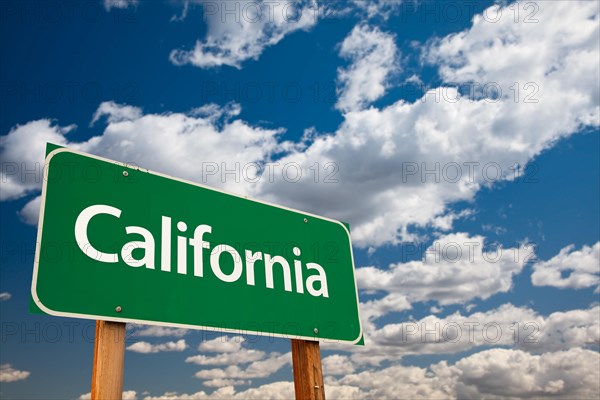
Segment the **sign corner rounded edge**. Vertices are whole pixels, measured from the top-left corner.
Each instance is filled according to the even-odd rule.
[[[75,154],[77,154],[78,153],[74,150],[66,147],[61,147],[53,150],[49,153],[46,155],[45,160],[46,163],[49,163],[51,159],[55,156],[60,153],[67,152]]]
[[[59,311],[53,310],[43,304],[37,292],[37,273],[35,277],[32,281],[31,292],[30,290],[31,297],[38,308],[47,314],[54,316],[66,316],[65,313]],[[35,268],[36,272],[39,264],[36,262]]]

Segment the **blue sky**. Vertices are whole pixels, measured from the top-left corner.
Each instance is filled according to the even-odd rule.
[[[0,113],[1,205],[0,308],[1,312],[0,393],[1,398],[86,398],[90,385],[93,349],[93,321],[33,315],[28,310],[45,142],[51,142],[256,198],[350,222],[366,347],[321,345],[327,398],[528,398],[533,397],[598,398],[600,328],[599,195],[599,3],[585,1],[493,2],[412,1],[282,2],[275,6],[259,2],[106,0],[80,2],[1,1]],[[293,394],[289,342],[284,340],[130,325],[125,365],[124,398],[290,398]],[[264,175],[256,182],[221,171],[252,163],[273,167],[273,180]],[[303,172],[298,180],[285,175],[289,164]],[[451,336],[458,325],[462,336]],[[216,164],[219,173],[206,174]]]

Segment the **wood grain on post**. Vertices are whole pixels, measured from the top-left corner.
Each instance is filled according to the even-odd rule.
[[[96,331],[94,353],[94,360],[92,377],[91,400],[120,400],[122,397],[125,343],[125,335],[126,323],[103,321],[98,320],[96,323]]]
[[[295,394],[296,400],[325,400],[325,395],[322,372],[319,342],[291,339],[293,366]]]

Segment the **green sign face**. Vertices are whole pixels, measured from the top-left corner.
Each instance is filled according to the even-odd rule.
[[[47,155],[31,296],[42,311],[51,315],[128,322],[133,322],[313,340],[324,340],[358,343],[362,335],[349,231],[341,222],[241,197],[68,149],[58,147]]]

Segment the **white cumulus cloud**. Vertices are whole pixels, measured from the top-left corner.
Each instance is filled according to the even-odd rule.
[[[133,333],[135,336],[148,337],[182,337],[186,335],[189,331],[188,329],[178,328],[174,328],[161,326],[145,325],[139,325],[128,324],[128,326],[133,325]]]
[[[183,351],[188,347],[184,339],[181,339],[176,342],[170,342],[155,344],[148,343],[143,341],[137,342],[127,347],[127,350],[139,353],[149,354],[147,353],[170,352],[179,352]]]
[[[198,350],[202,352],[227,353],[237,352],[242,349],[242,344],[245,340],[245,338],[241,336],[222,336],[210,340],[204,341],[200,344]]]
[[[209,356],[202,354],[186,358],[186,362],[201,365],[236,365],[248,363],[261,360],[266,356],[265,352],[259,350],[249,349],[241,349],[234,352],[222,353],[215,355]]]
[[[281,41],[286,35],[299,30],[308,30],[317,23],[318,15],[313,0],[304,0],[292,2],[253,1],[245,0],[232,2],[224,1],[202,1],[208,31],[205,40],[197,40],[195,46],[190,50],[178,49],[171,52],[170,58],[173,63],[178,65],[189,64],[203,68],[218,67],[224,65],[240,68],[243,62],[250,59],[258,60],[264,49]]]
[[[2,364],[0,367],[0,382],[6,382],[4,383],[14,382],[18,381],[23,380],[29,377],[30,373],[29,371],[23,371],[15,369],[9,364]]]
[[[598,384],[600,380],[600,370],[596,367],[600,361],[600,355],[595,351],[574,348],[569,350],[539,355],[533,355],[519,350],[493,349],[478,353],[457,362],[453,369],[458,375],[456,387],[456,395],[460,398],[575,398],[585,399],[598,398],[600,391]]]
[[[357,370],[366,365],[379,365],[383,362],[394,362],[407,355],[440,354],[454,354],[484,347],[491,348],[499,346],[506,346],[534,353],[538,353],[565,350],[576,347],[589,348],[600,345],[600,307],[596,306],[585,309],[579,309],[552,313],[548,316],[544,316],[527,307],[518,307],[511,304],[505,304],[488,311],[463,314],[458,311],[443,317],[436,315],[430,315],[417,320],[410,318],[402,322],[389,322],[377,325],[373,320],[363,323],[366,346],[350,348],[336,344],[324,343],[322,348],[339,351],[348,354],[353,365]]]
[[[526,245],[515,248],[507,248],[497,247],[485,250],[486,243],[483,237],[479,236],[472,237],[465,233],[452,233],[439,238],[426,250],[423,260],[394,264],[387,269],[372,267],[357,268],[356,274],[359,289],[377,290],[393,293],[402,293],[410,302],[435,300],[442,305],[467,302],[475,298],[487,299],[494,294],[511,290],[513,276],[520,273],[524,265],[533,255],[533,248]]]
[[[531,277],[533,285],[538,286],[550,286],[562,288],[578,289],[597,286],[600,284],[600,242],[598,242],[592,246],[583,246],[580,250],[576,250],[574,245],[568,246],[560,250],[559,254],[546,261],[537,262],[533,266],[533,272]]]
[[[258,361],[254,361],[245,367],[241,368],[236,365],[231,365],[223,369],[217,368],[200,370],[195,375],[197,378],[205,380],[224,379],[241,379],[264,378],[268,377],[285,366],[291,364],[291,353],[282,354],[274,352],[268,355],[268,357]]]
[[[30,225],[37,225],[39,220],[39,216],[41,204],[41,196],[35,196],[33,199],[26,203],[26,204],[18,213],[23,222]]]
[[[326,376],[332,375],[333,376],[346,375],[354,372],[354,366],[348,356],[335,354],[326,357],[322,359],[323,374]]]
[[[405,398],[434,398],[438,399],[473,398],[503,399],[552,398],[597,398],[600,393],[597,382],[600,378],[597,366],[600,359],[600,355],[594,351],[576,348],[565,351],[535,355],[519,350],[505,349],[492,349],[483,351],[461,359],[451,366],[445,361],[430,365],[426,368],[396,365],[381,369],[373,369],[354,374],[347,375],[339,379],[329,379],[325,387],[343,385],[347,388],[355,388],[357,394],[355,398],[397,398],[399,392]]]
[[[392,15],[397,13],[401,10],[401,5],[405,4],[405,0],[396,0],[392,1],[388,0],[351,0],[356,9],[362,12],[366,18],[380,18],[386,20]]]
[[[40,189],[43,177],[43,164],[46,142],[50,142],[64,146],[67,142],[65,135],[75,129],[74,125],[63,127],[55,126],[51,120],[42,119],[29,122],[23,125],[18,125],[11,129],[8,134],[0,137],[0,157],[3,163],[3,167],[0,175],[2,186],[0,193],[0,200],[10,200],[19,198],[29,193]]]
[[[340,52],[341,56],[351,61],[349,67],[338,69],[338,80],[341,86],[338,90],[339,99],[336,107],[343,111],[347,111],[360,109],[384,95],[391,76],[399,71],[399,51],[396,46],[394,36],[377,28],[366,25],[357,25],[344,40],[341,45]]]
[[[444,354],[455,353],[482,346],[492,347],[501,345],[513,346],[533,352],[541,352],[563,350],[575,347],[584,347],[600,343],[600,308],[596,307],[585,310],[575,310],[553,313],[546,317],[541,316],[531,309],[505,304],[493,310],[466,315],[457,312],[442,318],[431,315],[420,320],[395,324],[387,324],[370,334],[370,339],[375,346],[383,346],[381,353],[394,352],[399,356],[406,354]],[[396,352],[390,348],[397,348]]]

